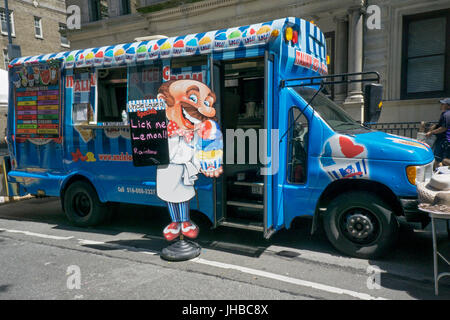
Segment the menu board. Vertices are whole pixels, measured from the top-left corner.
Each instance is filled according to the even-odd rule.
[[[12,79],[15,91],[15,101],[16,137],[20,139],[59,139],[61,130],[61,110],[60,75],[60,64],[57,60],[52,62],[43,64],[42,63],[19,67],[14,69]]]
[[[132,150],[133,162],[134,166],[140,166],[163,165],[169,163],[168,135],[167,131],[166,108],[165,101],[161,99],[152,99],[148,100],[137,100],[129,101],[127,106],[130,129]]]

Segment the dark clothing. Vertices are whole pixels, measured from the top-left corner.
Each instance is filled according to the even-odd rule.
[[[450,142],[448,141],[444,138],[444,139],[437,140],[434,144],[434,150],[435,160],[438,162],[442,162],[444,158],[450,158]]]
[[[436,135],[437,141],[441,140],[441,141],[445,139],[449,142],[450,142],[450,110],[448,110],[446,111],[441,113],[441,115],[438,124],[438,128],[440,127],[444,127],[448,129],[444,132]]]
[[[434,153],[436,162],[441,162],[445,158],[450,158],[450,110],[442,112],[438,123],[437,128],[444,127],[448,129],[442,133],[436,135],[436,140],[434,144]]]

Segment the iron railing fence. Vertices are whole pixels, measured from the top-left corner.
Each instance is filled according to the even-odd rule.
[[[395,123],[365,123],[364,125],[372,129],[394,134],[397,135],[417,139],[417,133],[419,130],[422,122],[397,122]],[[426,131],[432,125],[437,123],[435,122],[426,122],[425,125]]]

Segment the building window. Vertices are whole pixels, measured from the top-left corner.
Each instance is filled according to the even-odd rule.
[[[90,21],[96,21],[108,18],[109,16],[108,0],[90,0],[89,3]]]
[[[3,8],[0,8],[1,29],[1,33],[5,35],[9,34],[8,33],[7,25],[7,21],[5,11]],[[11,35],[14,36],[15,36],[14,20],[14,16],[12,11],[10,11],[10,21]]]
[[[449,94],[450,82],[450,25],[450,10],[440,10],[442,11],[404,17],[403,34],[403,51],[402,74],[402,99],[440,97]]]
[[[130,0],[120,0],[121,4],[121,15],[126,15],[131,13],[130,2]]]
[[[5,69],[8,70],[8,66],[10,61],[9,60],[8,50],[7,49],[3,49],[3,53],[4,63]]]
[[[68,47],[70,46],[70,44],[67,37],[67,26],[64,24],[60,23],[59,25],[59,29],[60,35],[61,46]]]
[[[42,21],[43,20],[39,17],[34,17],[34,23],[35,33],[35,37],[39,38],[43,38]]]

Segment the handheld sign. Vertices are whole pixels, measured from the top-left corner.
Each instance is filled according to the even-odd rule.
[[[128,102],[127,108],[129,117],[133,162],[134,166],[145,166],[169,164],[169,153],[166,114],[166,108],[165,101],[161,99],[152,99],[150,100],[133,100]]]

